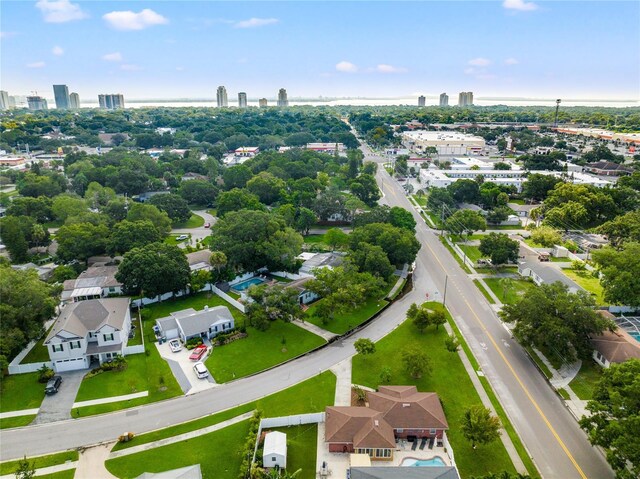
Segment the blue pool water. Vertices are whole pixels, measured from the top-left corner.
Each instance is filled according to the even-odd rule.
[[[238,291],[243,291],[250,287],[250,286],[259,284],[264,282],[264,280],[259,278],[254,277],[236,284],[232,286],[232,289]]]
[[[439,457],[435,457],[428,460],[424,460],[406,459],[402,462],[402,466],[419,467],[427,467],[442,466],[446,466],[443,460]]]
[[[640,333],[630,333],[630,334],[636,341],[640,342]]]

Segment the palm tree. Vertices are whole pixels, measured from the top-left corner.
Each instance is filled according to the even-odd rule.
[[[508,293],[514,286],[514,282],[512,279],[508,277],[504,277],[499,280],[499,283],[503,291],[503,296],[502,298],[504,301]]]

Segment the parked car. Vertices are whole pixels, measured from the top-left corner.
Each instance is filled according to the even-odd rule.
[[[204,379],[208,377],[209,373],[205,365],[201,362],[197,362],[193,367],[193,369],[199,379]]]
[[[179,340],[175,339],[170,341],[169,342],[169,346],[172,352],[176,353],[182,350],[182,346]]]
[[[204,356],[207,351],[207,346],[203,344],[202,344],[193,349],[193,350],[190,356],[189,357],[190,360],[198,361]]]
[[[45,389],[45,394],[50,395],[57,393],[62,382],[62,377],[58,375],[54,375],[47,383]]]
[[[183,234],[176,237],[176,241],[182,241],[188,239],[188,235],[184,234]]]
[[[211,226],[212,225],[208,222],[204,224],[204,228],[210,228]]]

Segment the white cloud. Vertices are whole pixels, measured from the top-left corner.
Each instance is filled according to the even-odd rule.
[[[39,62],[35,62],[27,64],[27,68],[42,68],[45,66],[45,62],[43,61],[37,61]]]
[[[400,67],[396,67],[391,65],[385,64],[378,64],[375,69],[375,71],[382,73],[404,73],[408,71],[406,68]]]
[[[106,61],[119,62],[123,60],[122,56],[120,52],[112,52],[114,53],[109,53],[102,56],[102,59]]]
[[[519,64],[519,62],[516,58],[512,58],[512,57],[504,60],[504,63],[507,65],[514,65]]]
[[[68,0],[40,0],[36,3],[36,7],[42,12],[45,22],[52,23],[63,23],[76,20],[80,20],[89,17],[85,12],[84,13],[78,4],[73,4]]]
[[[234,24],[234,28],[252,28],[264,26],[274,24],[279,22],[279,20],[275,18],[254,18],[256,17],[245,20],[239,21]]]
[[[527,2],[523,0],[504,0],[502,4],[504,8],[512,10],[527,11],[532,11],[537,9],[538,5],[533,2]]]
[[[358,67],[354,64],[347,61],[341,61],[335,65],[335,69],[338,71],[342,72],[353,73],[358,71]]]
[[[138,71],[142,70],[142,67],[138,66],[140,65],[130,64],[122,64],[120,67],[121,70],[128,71]]]
[[[59,46],[54,46],[52,50],[52,54],[56,56],[62,56],[64,53],[64,49]]]
[[[474,66],[478,66],[482,67],[487,66],[491,64],[491,60],[481,57],[477,57],[479,58],[475,58],[468,61],[468,64]]]
[[[169,23],[169,20],[165,17],[150,9],[144,9],[137,13],[132,11],[114,11],[103,15],[103,19],[113,28],[117,30],[126,30],[130,31],[137,30],[141,30],[151,26],[165,24]]]
[[[464,72],[465,74],[470,75],[475,73],[476,71],[476,69],[471,67],[469,67],[464,70]]]
[[[0,31],[0,39],[4,39],[12,37],[18,34],[17,32],[5,31]]]

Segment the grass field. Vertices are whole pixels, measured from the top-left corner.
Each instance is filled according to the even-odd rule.
[[[272,429],[287,434],[287,471],[293,473],[300,469],[301,471],[296,479],[316,479],[317,430],[317,424],[309,424],[305,425]]]
[[[49,331],[46,331],[36,344],[29,352],[21,362],[21,364],[35,363],[40,362],[45,362],[50,360],[49,355],[47,347],[43,343],[47,336]]]
[[[449,244],[445,239],[444,237],[440,236],[439,238],[441,242],[444,246],[458,263],[463,270],[468,274],[471,274],[471,271],[467,265],[463,263],[462,258],[458,256],[458,255]]]
[[[173,227],[175,229],[189,229],[202,227],[204,224],[204,218],[196,214],[192,214],[190,218],[186,222],[174,224]]]
[[[517,266],[500,266],[496,268],[494,267],[478,267],[474,268],[477,273],[486,274],[497,274],[506,273],[517,274],[518,270]]]
[[[70,469],[68,470],[62,471],[50,474],[42,475],[37,475],[38,479],[74,479],[75,473],[75,469]]]
[[[480,251],[478,246],[473,246],[461,244],[458,244],[458,247],[466,254],[467,258],[471,260],[473,263],[477,263],[477,260],[484,257]]]
[[[11,428],[22,427],[28,425],[35,419],[36,415],[25,415],[27,416],[22,416],[6,418],[0,419],[0,429],[6,429]]]
[[[66,452],[32,458],[28,458],[29,463],[34,465],[32,466],[37,469],[66,463],[68,461],[77,461],[79,456],[78,451],[64,451]],[[14,474],[19,465],[19,460],[14,460],[0,463],[0,475]]]
[[[594,298],[597,305],[603,306],[608,305],[603,296],[603,289],[598,279],[591,276],[590,272],[578,273],[570,269],[563,269],[562,272],[571,279],[591,294]]]
[[[591,400],[597,382],[602,378],[603,368],[592,360],[585,361],[582,364],[581,368],[577,375],[569,384],[569,386],[578,397],[581,400]]]
[[[495,304],[495,302],[493,299],[486,290],[481,283],[481,281],[477,279],[474,279],[473,282],[490,304]]]
[[[527,291],[537,287],[534,283],[526,280],[512,279],[513,287],[506,291],[506,295],[500,283],[500,278],[484,278],[485,282],[502,303],[509,304],[513,304]]]
[[[392,375],[391,384],[415,384],[420,391],[436,391],[440,397],[449,425],[448,436],[452,444],[458,467],[463,477],[501,471],[516,472],[502,443],[498,441],[472,449],[471,444],[463,438],[460,428],[464,411],[470,406],[482,403],[459,357],[445,349],[444,343],[447,333],[443,327],[436,331],[434,327],[429,327],[424,334],[418,334],[411,322],[404,322],[390,334],[376,343],[376,352],[368,357],[357,355],[353,361],[353,382],[375,388],[380,384],[379,375],[383,367],[391,367]],[[404,369],[401,356],[398,352],[413,346],[427,352],[432,366],[432,373],[416,380],[407,374]],[[441,307],[438,303],[428,303],[431,309]]]
[[[8,375],[4,377],[0,383],[0,412],[16,411],[26,409],[38,408],[44,397],[44,391],[45,385],[38,382],[39,373],[35,373]]]
[[[304,320],[314,324],[324,329],[337,334],[342,334],[361,324],[370,318],[384,307],[388,302],[383,299],[371,298],[364,305],[357,310],[342,314],[338,314],[326,323],[323,323],[322,319],[314,315],[316,309],[321,300],[313,304],[307,311]]]

